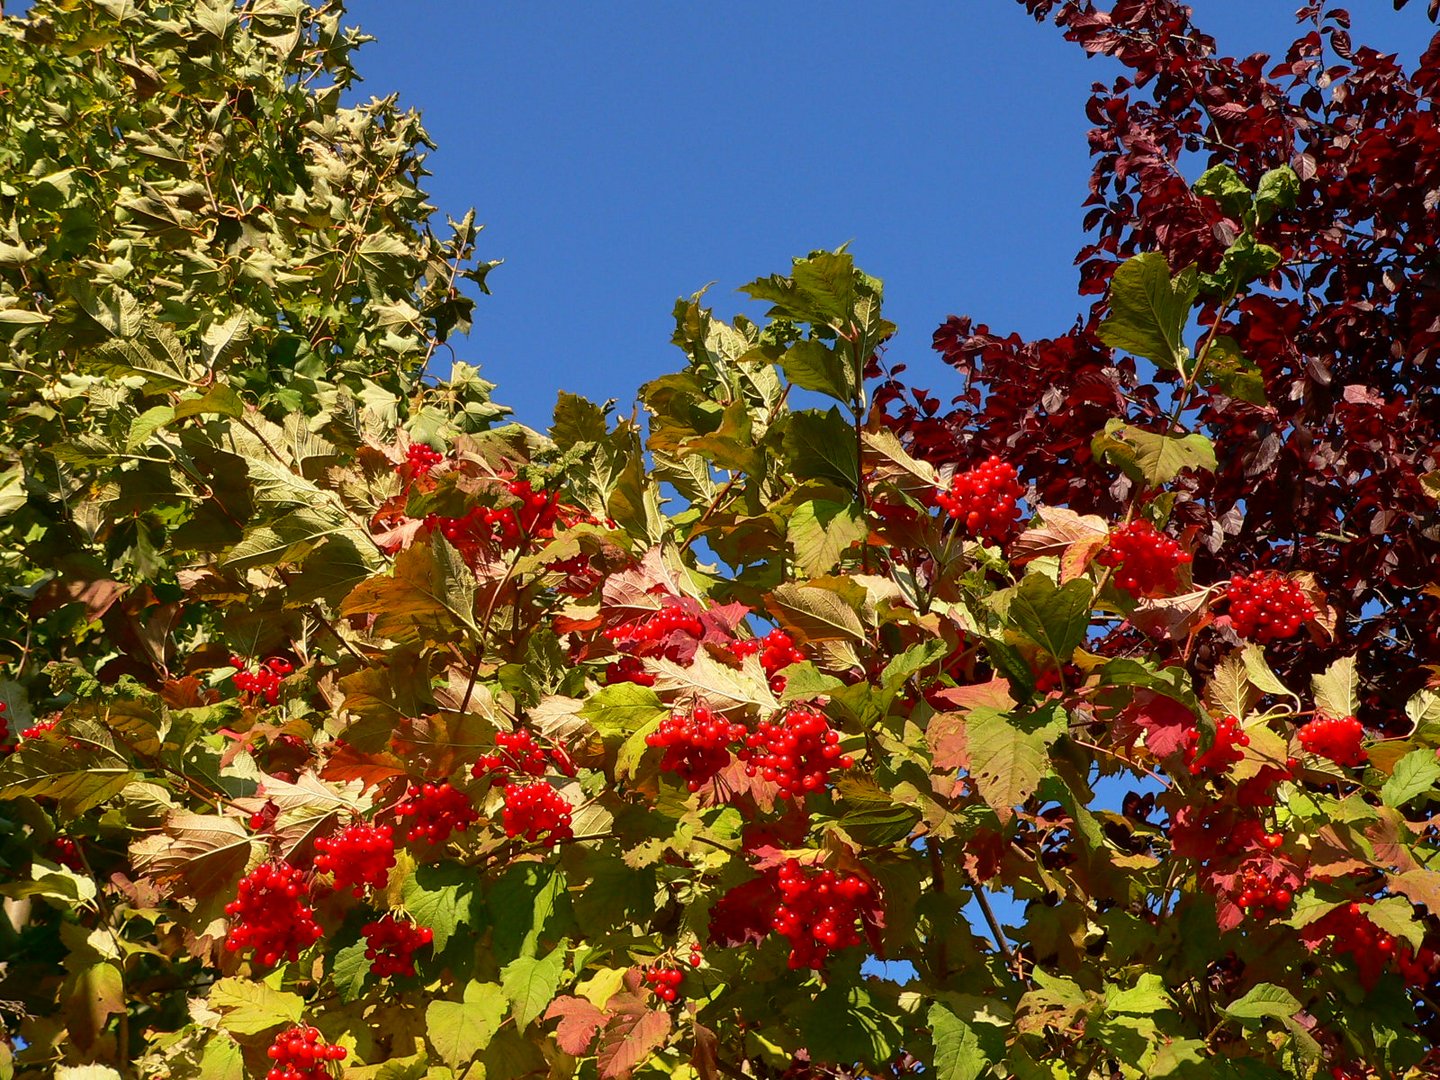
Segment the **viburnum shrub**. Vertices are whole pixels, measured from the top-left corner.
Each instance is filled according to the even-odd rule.
[[[1434,161],[1440,158],[1440,41],[1411,63],[1354,44],[1341,10],[1306,4],[1298,42],[1281,57],[1226,59],[1178,2],[1024,1],[1106,70],[1088,105],[1095,159],[1079,272],[1088,310],[1057,338],[1031,342],[957,316],[934,336],[955,380],[933,391],[905,386],[880,283],[842,251],[816,251],[743,288],[759,309],[722,321],[694,295],[674,309],[681,368],[642,386],[633,415],[562,392],[544,432],[509,423],[475,368],[451,356],[490,264],[476,264],[473,215],[438,232],[420,183],[429,136],[391,97],[351,105],[355,46],[337,4],[36,4],[0,21],[0,298],[1,506],[0,702],[16,745],[0,766],[0,1080],[314,1076],[620,1080],[1295,1078],[1440,1076],[1440,875],[1435,852],[1440,749],[1440,347]]]

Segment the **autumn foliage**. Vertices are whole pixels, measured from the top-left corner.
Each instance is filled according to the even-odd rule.
[[[0,24],[0,364],[4,364],[0,556],[0,1077],[427,1080],[626,1077],[1373,1078],[1440,1074],[1440,758],[1440,214],[1440,36],[1413,68],[1351,42],[1344,11],[1308,6],[1287,56],[1227,59],[1171,0],[1022,3],[1107,68],[1088,105],[1094,166],[1078,266],[1088,309],[1059,337],[1029,342],[957,316],[935,333],[952,385],[908,387],[876,281],[842,251],[816,251],[742,289],[764,314],[721,320],[695,295],[674,307],[679,368],[639,388],[644,424],[562,391],[546,432],[510,423],[472,366],[435,378],[487,277],[472,216],[435,235],[420,185],[428,136],[391,98],[345,107],[358,44],[337,2],[40,3]]]

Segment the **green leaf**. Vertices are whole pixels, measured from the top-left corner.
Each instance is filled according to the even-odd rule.
[[[1285,1020],[1300,1010],[1300,1003],[1289,991],[1270,983],[1260,983],[1253,987],[1243,996],[1221,1010],[1225,1015],[1238,1020],[1252,1020],[1270,1017]]]
[[[1015,808],[1035,792],[1043,778],[1051,772],[1047,748],[1067,727],[1063,708],[1045,709],[1019,716],[986,707],[972,709],[965,719],[966,745],[970,763],[970,773],[981,796],[1003,821],[1009,821]]]
[[[176,403],[174,411],[176,418],[184,418],[197,415],[220,415],[241,418],[245,413],[245,405],[237,393],[226,383],[216,383],[203,394],[182,399]]]
[[[1244,647],[1241,656],[1249,681],[1264,693],[1292,698],[1299,702],[1298,696],[1286,688],[1270,667],[1262,645],[1251,643]]]
[[[502,988],[511,1005],[518,1030],[523,1031],[535,1017],[542,1015],[554,998],[564,972],[568,945],[564,940],[543,959],[521,956],[502,969]]]
[[[242,978],[224,978],[211,987],[208,997],[210,1007],[221,1014],[220,1027],[233,1034],[254,1035],[282,1025],[298,1023],[304,1014],[305,1002],[300,995],[275,989],[265,983]]]
[[[912,676],[940,662],[949,654],[950,648],[944,641],[937,638],[925,641],[910,647],[892,658],[881,673],[880,686],[886,690],[897,690]]]
[[[1207,169],[1193,185],[1193,189],[1196,193],[1214,198],[1232,215],[1238,216],[1251,204],[1252,192],[1231,166],[1222,164]]]
[[[1113,419],[1091,444],[1094,455],[1105,457],[1133,479],[1155,488],[1170,482],[1184,470],[1193,468],[1214,471],[1217,465],[1214,447],[1210,440],[1198,433],[1179,437],[1157,434]]]
[[[508,1003],[504,993],[497,984],[472,981],[465,986],[463,1002],[432,1001],[425,1010],[427,1038],[445,1064],[456,1070],[465,1066],[488,1045],[498,1030],[508,1009]]]
[[[931,1005],[927,1015],[934,1045],[933,1069],[936,1080],[976,1080],[987,1071],[991,1063],[984,1053],[973,1029],[941,1003]]]
[[[1392,775],[1387,779],[1381,789],[1381,797],[1385,805],[1398,808],[1422,794],[1437,794],[1436,783],[1440,778],[1440,763],[1433,749],[1425,748],[1412,751],[1396,762]]]
[[[1260,368],[1244,356],[1237,342],[1231,337],[1223,335],[1213,341],[1204,355],[1203,377],[1227,395],[1236,399],[1263,406],[1268,404],[1263,373]]]
[[[1425,927],[1416,919],[1414,906],[1407,898],[1399,896],[1383,897],[1362,908],[1366,917],[1378,927],[1398,940],[1406,941],[1413,950],[1417,950],[1422,946],[1425,935]]]
[[[348,1003],[357,999],[363,992],[364,985],[370,971],[372,961],[366,958],[367,942],[362,939],[335,952],[328,965],[330,978],[341,1003]]]
[[[1110,290],[1110,312],[1100,326],[1099,336],[1106,344],[1152,361],[1164,370],[1181,370],[1187,355],[1181,339],[1199,288],[1196,272],[1191,266],[1173,278],[1163,253],[1151,252],[1130,258],[1115,271]]]
[[[838,408],[833,407],[825,414],[811,409],[791,414],[783,438],[783,446],[789,468],[797,479],[812,479],[838,482],[853,490],[858,487],[859,477],[855,429],[845,421]]]
[[[785,584],[772,591],[765,599],[766,607],[783,627],[810,642],[848,639],[864,641],[865,632],[858,613],[840,594],[831,589],[799,584]]]
[[[419,866],[402,886],[402,899],[405,909],[419,925],[430,927],[433,933],[435,952],[441,951],[461,924],[471,922],[470,899],[475,883],[474,876],[455,864]]]
[[[1141,975],[1134,986],[1120,991],[1113,986],[1107,988],[1105,1007],[1110,1013],[1125,1013],[1141,1015],[1150,1015],[1175,1008],[1174,1001],[1166,990],[1163,979],[1156,973],[1146,973]]]
[[[1087,578],[1076,578],[1060,588],[1045,574],[1033,573],[1025,578],[1010,601],[1009,614],[1023,633],[1061,663],[1068,661],[1077,646],[1084,640],[1089,625],[1094,586]]]
[[[1330,664],[1323,673],[1312,677],[1312,692],[1317,710],[1324,715],[1333,718],[1354,717],[1359,706],[1359,681],[1353,655],[1338,659]]]
[[[1266,222],[1278,211],[1291,208],[1296,205],[1300,192],[1300,183],[1297,173],[1288,165],[1283,165],[1264,173],[1258,186],[1254,201],[1257,218],[1262,223]]]
[[[900,1047],[902,1037],[893,1006],[878,1000],[864,987],[835,982],[819,993],[800,1019],[800,1033],[807,1045],[824,1048],[825,1057],[838,1061],[860,1061],[874,1068],[881,1068]]]
[[[825,394],[850,406],[855,396],[855,381],[851,363],[847,356],[819,340],[811,338],[796,342],[780,356],[779,364],[788,380],[800,388]]]
[[[792,512],[787,525],[787,540],[794,552],[798,568],[806,577],[818,577],[832,570],[845,552],[857,544],[863,544],[868,536],[868,527],[858,507],[852,503],[839,503],[821,500],[803,502]]]
[[[647,725],[668,715],[670,711],[652,688],[633,683],[616,683],[604,687],[587,699],[579,714],[603,735],[631,735]]]
[[[47,738],[29,740],[0,767],[0,800],[22,797],[46,797],[56,800],[64,817],[75,817],[112,799],[133,781],[144,779],[143,775],[117,754],[96,746],[71,747],[63,739]]]

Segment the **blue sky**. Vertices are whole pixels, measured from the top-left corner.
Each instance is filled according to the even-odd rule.
[[[357,1],[349,18],[379,39],[359,54],[363,96],[398,92],[403,103],[421,109],[436,144],[428,190],[443,213],[477,208],[485,257],[503,258],[460,357],[479,364],[523,422],[545,428],[558,388],[630,405],[636,385],[679,365],[669,341],[673,300],[715,281],[710,300],[723,315],[743,308],[733,289],[754,277],[786,269],[791,256],[850,241],[860,266],[886,280],[888,313],[902,328],[888,355],[945,396],[947,373],[929,352],[930,334],[949,313],[968,313],[1000,330],[1038,336],[1063,331],[1078,310],[1073,266],[1088,175],[1084,103],[1091,81],[1114,77],[1116,64],[1086,57],[1010,0],[894,4],[737,2],[707,6],[636,0],[619,6]],[[1293,37],[1295,0],[1194,0],[1198,21],[1228,52],[1281,51]],[[1417,55],[1432,31],[1419,4],[1398,15],[1376,0],[1355,7],[1355,41]]]

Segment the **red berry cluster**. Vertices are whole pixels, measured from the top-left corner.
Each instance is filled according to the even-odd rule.
[[[1281,574],[1271,571],[1258,571],[1247,575],[1234,575],[1229,583],[1227,593],[1230,604],[1231,625],[1239,636],[1262,644],[1295,636],[1304,622],[1316,616],[1313,606],[1298,584]]]
[[[407,840],[442,843],[455,831],[464,831],[480,817],[466,793],[446,782],[436,783],[427,782],[417,788],[412,785],[406,796],[395,808],[399,816],[413,819],[406,835]]]
[[[776,883],[782,901],[772,916],[772,928],[790,941],[789,966],[793,969],[823,967],[830,951],[860,944],[862,937],[856,925],[873,897],[870,885],[858,875],[805,869],[793,858],[779,868]]]
[[[789,665],[802,662],[807,658],[795,645],[791,635],[777,628],[764,637],[739,640],[730,649],[739,658],[759,654],[762,667],[766,673],[771,690],[778,695],[783,692],[786,680],[777,673]]]
[[[469,561],[474,562],[482,548],[493,547],[503,550],[514,550],[524,546],[527,540],[551,539],[559,511],[558,493],[535,492],[528,480],[514,480],[507,484],[506,492],[519,502],[516,506],[492,507],[473,507],[464,515],[454,518],[431,513],[424,520],[424,527],[431,532],[438,531]]]
[[[310,890],[302,871],[287,863],[264,863],[240,880],[237,898],[226,906],[225,914],[239,922],[228,932],[225,949],[234,953],[246,948],[254,950],[254,960],[263,966],[274,967],[282,958],[295,962],[299,953],[320,938],[321,930],[314,920],[313,908],[309,904]]]
[[[1052,663],[1035,672],[1035,692],[1040,695],[1044,695],[1063,690],[1065,686],[1075,687],[1085,680],[1083,674],[1076,665],[1067,663],[1058,669]]]
[[[250,695],[253,700],[263,700],[268,706],[278,703],[281,679],[293,672],[293,664],[280,657],[269,657],[252,671],[240,656],[231,656],[230,663],[236,670],[234,681],[237,689]]]
[[[675,1002],[679,996],[679,987],[684,977],[682,972],[676,969],[655,967],[647,970],[644,975],[645,980],[655,994],[664,1002],[671,1003]]]
[[[1192,729],[1186,733],[1187,744],[1186,757],[1191,775],[1198,775],[1205,771],[1224,773],[1233,764],[1243,759],[1242,748],[1248,746],[1250,741],[1235,717],[1225,717],[1217,722],[1213,741],[1209,749],[1200,754],[1198,747],[1200,735],[1198,729]]]
[[[1300,727],[1297,734],[1301,746],[1305,751],[1327,758],[1344,767],[1353,767],[1361,765],[1368,761],[1368,753],[1360,746],[1365,734],[1363,726],[1354,716],[1341,718],[1317,717]]]
[[[1193,556],[1183,550],[1177,541],[1160,532],[1147,520],[1138,519],[1113,531],[1106,546],[1096,557],[1096,562],[1103,566],[1116,568],[1115,581],[1118,587],[1138,598],[1170,595],[1177,588],[1179,567],[1193,562]]]
[[[1206,806],[1186,805],[1177,810],[1168,828],[1174,855],[1209,862],[1253,852],[1274,852],[1284,845],[1284,835],[1277,832],[1269,832],[1258,818],[1237,813],[1234,808],[1221,804]]]
[[[1424,945],[1416,952],[1407,943],[1398,941],[1375,925],[1364,912],[1363,906],[1369,900],[1340,905],[1300,930],[1303,940],[1313,948],[1326,937],[1333,937],[1332,948],[1337,955],[1353,954],[1361,984],[1368,990],[1375,985],[1388,964],[1392,965],[1403,980],[1413,986],[1426,986],[1440,968],[1440,955]]]
[[[266,1073],[266,1080],[326,1080],[333,1075],[328,1063],[342,1061],[348,1053],[344,1047],[325,1043],[318,1029],[308,1026],[297,1026],[279,1034],[268,1050],[268,1055],[276,1064]]]
[[[384,889],[388,881],[389,871],[396,863],[392,827],[387,825],[376,826],[366,823],[354,823],[332,836],[318,838],[314,843],[318,853],[314,861],[315,868],[322,873],[333,873],[335,890],[350,888],[355,897],[363,896],[366,888]]]
[[[55,837],[50,846],[50,854],[56,863],[77,872],[83,872],[84,863],[77,845],[73,840],[67,837]]]
[[[657,676],[644,670],[643,663],[639,656],[627,655],[607,665],[605,672],[605,681],[607,685],[628,682],[643,686],[654,686]]]
[[[762,722],[746,739],[738,757],[746,763],[748,775],[758,775],[778,785],[782,796],[791,798],[823,789],[833,769],[850,769],[854,763],[852,758],[841,753],[838,733],[831,728],[826,717],[807,707],[796,705],[785,711],[778,722]]]
[[[8,708],[5,702],[0,701],[0,752],[6,752],[11,749],[8,722],[4,714]]]
[[[406,462],[399,469],[403,476],[407,468],[411,477],[419,477],[428,475],[433,467],[444,460],[444,456],[427,445],[413,442],[408,448],[406,454]]]
[[[678,774],[691,792],[698,791],[731,762],[729,745],[745,737],[746,727],[715,715],[707,705],[697,702],[689,713],[677,712],[662,720],[657,730],[646,737],[646,744],[651,747],[664,748],[665,752],[661,765],[662,771]]]
[[[1018,483],[1016,470],[997,456],[993,455],[976,468],[954,475],[949,492],[939,492],[934,500],[953,519],[959,522],[969,534],[993,543],[1002,543],[1015,533],[1019,514],[1018,501],[1024,494],[1024,488]]]
[[[18,737],[21,741],[41,738],[45,734],[55,731],[59,724],[59,717],[46,720],[40,720],[21,730]]]
[[[1253,867],[1248,867],[1243,870],[1238,886],[1237,905],[1251,913],[1266,910],[1278,913],[1289,906],[1293,898],[1291,890]]]
[[[477,778],[494,773],[506,775],[514,771],[533,777],[543,776],[549,761],[549,755],[535,741],[530,732],[521,730],[510,732],[499,732],[495,739],[498,753],[480,755],[472,769],[472,775]]]
[[[431,943],[433,939],[432,929],[420,927],[388,913],[378,920],[367,924],[361,929],[366,941],[365,958],[371,961],[371,972],[379,977],[407,976],[415,974],[413,954],[417,949]]]
[[[664,644],[672,635],[679,633],[697,639],[703,636],[704,628],[698,616],[678,605],[669,605],[639,619],[603,631],[604,635],[618,648],[626,648],[645,653],[651,647]]]
[[[521,837],[528,842],[538,842],[550,847],[573,836],[571,826],[572,808],[565,798],[546,782],[505,785],[502,822],[507,838]]]

